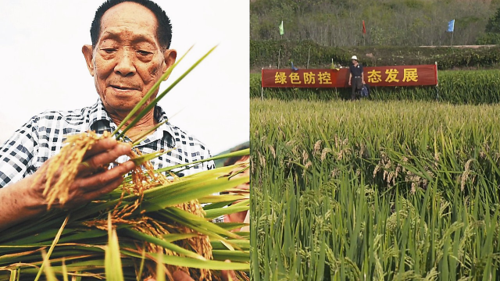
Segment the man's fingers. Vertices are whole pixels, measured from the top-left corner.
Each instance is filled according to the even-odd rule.
[[[134,169],[135,165],[132,161],[128,161],[115,167],[109,170],[90,176],[83,178],[79,178],[75,183],[75,188],[81,188],[91,190],[98,189],[104,185],[108,185],[108,183],[117,179],[122,180],[122,176],[127,173]]]
[[[101,188],[95,190],[89,193],[85,194],[84,199],[85,202],[91,201],[99,197],[112,191],[118,187],[122,182],[121,178],[117,179],[115,179],[115,180],[108,183],[107,185],[101,186]]]
[[[77,206],[79,204],[86,203],[114,190],[121,184],[123,180],[122,176],[134,168],[135,164],[130,160],[114,168],[90,177],[78,179],[72,186],[70,192],[70,200],[64,205],[67,207]]]
[[[131,150],[131,146],[130,145],[121,143],[122,144],[118,144],[111,149],[107,150],[106,152],[102,152],[92,157],[85,159],[85,162],[90,163],[88,164],[92,167],[98,167],[102,165],[110,163],[120,156],[128,154]]]
[[[70,200],[64,204],[64,207],[72,208],[89,202],[113,190],[119,186],[122,182],[121,178],[115,180],[110,182],[104,186],[100,186],[99,188],[89,192],[89,190],[85,191],[81,190],[76,190],[73,192]]]
[[[109,149],[110,150],[100,151],[102,152],[91,157],[87,157],[79,166],[79,172],[83,175],[94,172],[102,166],[110,163],[114,161],[119,157],[123,155],[127,155],[131,150],[131,146],[127,144],[116,144]]]
[[[118,143],[119,142],[112,138],[106,138],[98,141],[93,145],[91,149],[87,151],[84,157],[84,161],[85,160],[93,156],[113,148],[114,147],[118,144]]]

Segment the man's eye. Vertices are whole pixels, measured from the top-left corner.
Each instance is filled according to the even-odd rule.
[[[102,50],[108,54],[110,54],[114,52],[116,50],[112,48],[102,48],[104,49],[100,49]]]
[[[147,56],[152,54],[152,53],[147,51],[141,50],[136,51],[141,55],[143,56]]]

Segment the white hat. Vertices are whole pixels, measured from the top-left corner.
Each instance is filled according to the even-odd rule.
[[[355,56],[352,56],[351,60],[356,60],[357,62],[357,59],[358,61],[357,56],[353,55]]]

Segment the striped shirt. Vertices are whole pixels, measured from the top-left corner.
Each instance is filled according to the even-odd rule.
[[[118,127],[107,114],[100,99],[96,103],[92,106],[70,111],[47,111],[33,117],[12,135],[0,148],[0,188],[20,180],[34,173],[46,161],[60,151],[66,136],[93,130],[100,136],[105,131],[113,131]],[[137,146],[140,151],[145,154],[161,150],[173,150],[151,161],[155,169],[211,158],[210,152],[202,142],[170,123],[166,122]],[[178,176],[184,176],[206,170],[215,169],[214,161],[206,161],[183,171]],[[157,105],[154,110],[155,118],[159,123],[167,120],[166,113]],[[127,156],[122,156],[115,162],[122,163],[127,160]]]

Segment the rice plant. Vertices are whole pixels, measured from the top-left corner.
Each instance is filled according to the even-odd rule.
[[[353,103],[341,101],[315,102],[252,99],[251,104],[252,193],[251,273],[253,280],[498,280],[500,276],[500,225],[499,221],[500,209],[500,146],[497,113],[500,105],[454,105],[432,102],[391,101],[387,102],[362,101]]]

